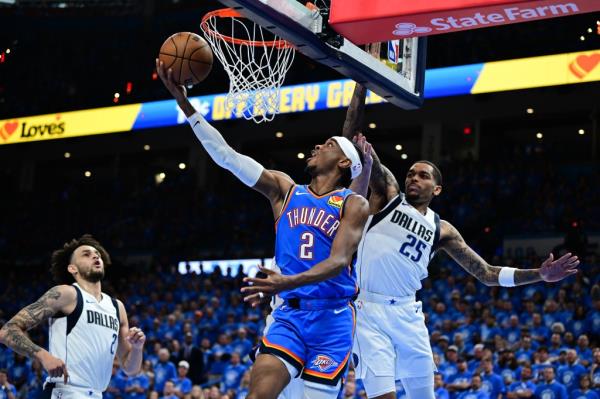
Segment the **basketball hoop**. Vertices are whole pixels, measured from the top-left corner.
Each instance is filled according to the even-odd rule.
[[[201,28],[214,53],[223,66],[230,79],[230,86],[226,104],[229,109],[248,120],[253,120],[258,123],[272,120],[279,111],[280,101],[280,89],[294,58],[295,52],[293,45],[264,29],[259,25],[248,19],[232,8],[224,8],[207,13],[202,19]]]

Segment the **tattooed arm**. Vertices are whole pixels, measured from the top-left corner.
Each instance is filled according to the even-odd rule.
[[[26,332],[60,312],[66,315],[71,313],[75,309],[76,303],[76,293],[75,288],[65,285],[53,287],[35,302],[27,306],[20,311],[0,329],[0,342],[4,344],[16,352],[32,359],[37,358],[52,377],[64,376],[66,384],[68,375],[65,365],[63,361],[54,357],[47,351],[32,342],[29,338]]]
[[[466,243],[456,228],[446,221],[442,220],[440,224],[441,231],[440,238],[440,248],[446,251],[459,265],[485,285],[490,286],[498,286],[500,271],[503,266],[493,266],[489,264],[472,249]],[[576,268],[579,263],[577,256],[573,256],[569,253],[554,262],[552,253],[539,269],[524,269],[516,270],[514,274],[514,280],[515,286],[523,285],[541,281],[552,282],[559,281],[577,272]]]

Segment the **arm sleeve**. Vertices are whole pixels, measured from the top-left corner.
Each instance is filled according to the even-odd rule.
[[[197,112],[187,118],[196,136],[215,163],[234,174],[237,178],[249,187],[253,187],[258,181],[264,169],[264,167],[250,157],[240,154],[228,145],[218,130],[212,126]]]

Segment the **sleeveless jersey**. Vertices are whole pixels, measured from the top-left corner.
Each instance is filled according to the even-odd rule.
[[[333,191],[321,196],[317,196],[305,185],[296,185],[289,191],[280,216],[275,224],[276,231],[275,257],[283,275],[292,275],[304,272],[329,257],[332,245],[342,218],[346,199],[355,193],[348,189],[341,189]],[[295,298],[315,299],[334,298],[352,298],[357,292],[356,277],[354,268],[352,263],[337,276],[319,283],[303,286],[292,290],[281,292],[280,296],[284,299]]]
[[[116,300],[102,292],[102,299],[99,303],[95,297],[82,289],[75,283],[73,285],[77,292],[77,304],[75,309],[69,316],[50,318],[49,339],[49,352],[54,356],[64,361],[69,374],[68,385],[84,388],[89,388],[103,392],[109,386],[112,370],[112,366],[118,344],[118,339],[120,326],[118,306]],[[63,377],[48,377],[47,381],[60,383],[64,382]]]
[[[370,216],[364,229],[363,236],[358,248],[357,269],[359,286],[361,290],[389,296],[413,296],[422,286],[420,281],[428,276],[428,265],[436,250],[440,234],[440,217],[428,207],[425,216],[406,201],[402,193],[387,204],[383,210],[376,214]]]

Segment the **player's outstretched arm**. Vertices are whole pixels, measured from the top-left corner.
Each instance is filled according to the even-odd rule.
[[[28,357],[32,359],[37,358],[51,377],[63,377],[66,384],[68,380],[68,373],[64,361],[53,356],[47,351],[32,342],[25,332],[31,329],[59,313],[66,315],[70,314],[75,308],[77,300],[75,288],[67,285],[59,285],[50,289],[35,302],[27,306],[20,311],[0,329],[0,342],[20,354]]]
[[[372,150],[372,145],[365,139],[367,138],[360,133],[351,140],[358,145],[363,155],[364,162],[363,163],[363,167],[360,175],[353,179],[349,189],[358,194],[366,198],[368,194],[369,182],[373,163]]]
[[[127,314],[123,304],[119,299],[117,302],[119,307],[120,321],[120,328],[118,342],[117,355],[119,359],[121,367],[127,375],[134,376],[140,371],[142,363],[143,353],[143,348],[146,337],[142,330],[136,327],[129,328]]]
[[[342,220],[339,229],[333,242],[329,257],[306,271],[295,275],[282,275],[272,270],[260,267],[260,270],[268,276],[264,279],[247,277],[243,280],[251,285],[241,289],[245,296],[244,301],[256,306],[262,297],[309,284],[317,283],[336,276],[343,270],[351,265],[352,258],[357,249],[369,213],[368,202],[363,196],[355,195],[348,198]]]
[[[555,282],[577,273],[577,267],[580,263],[577,257],[569,253],[555,261],[551,253],[539,269],[518,269],[510,267],[490,265],[473,250],[466,243],[456,228],[446,221],[441,221],[440,247],[448,253],[459,265],[485,285],[490,286],[518,286],[542,281],[549,282]]]
[[[275,216],[283,203],[284,197],[294,183],[290,177],[281,172],[271,171],[266,169],[252,158],[238,153],[227,143],[217,129],[210,125],[195,109],[188,99],[185,86],[176,84],[172,77],[172,69],[166,70],[164,64],[157,59],[156,64],[157,71],[164,85],[173,96],[188,119],[196,136],[215,163],[234,174],[238,179],[248,186],[260,192],[271,201]]]

